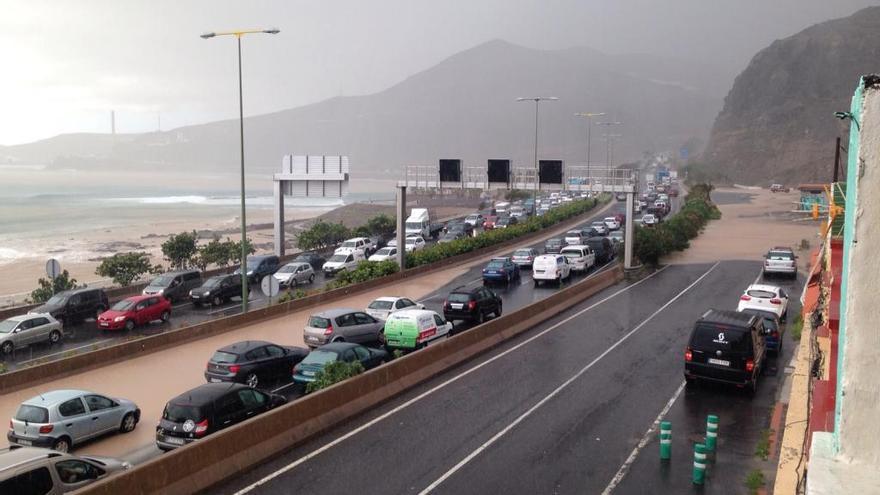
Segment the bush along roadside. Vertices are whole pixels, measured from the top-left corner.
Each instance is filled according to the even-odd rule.
[[[650,265],[657,265],[661,257],[672,252],[686,249],[689,245],[689,241],[697,236],[709,220],[721,218],[720,210],[710,200],[710,194],[713,189],[712,184],[696,184],[691,187],[679,212],[654,227],[636,227],[634,251],[637,258],[643,263]]]

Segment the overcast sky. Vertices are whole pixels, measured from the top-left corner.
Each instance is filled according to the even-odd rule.
[[[464,49],[496,37],[533,48],[554,49],[582,45],[610,53],[637,52],[688,58],[729,68],[732,80],[754,53],[772,42],[820,21],[848,15],[865,6],[878,4],[878,0],[325,0],[319,1],[281,0],[105,0],[0,0],[0,59],[4,64],[0,83],[0,144],[16,144],[68,132],[110,132],[110,110],[116,110],[117,132],[155,131],[161,114],[161,129],[237,116],[238,109],[234,38],[199,39],[201,32],[237,28],[279,27],[281,34],[249,36],[243,40],[246,115],[253,115],[306,104],[339,95],[366,94],[379,91]]]

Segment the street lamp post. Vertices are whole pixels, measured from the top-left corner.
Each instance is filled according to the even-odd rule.
[[[578,117],[582,117],[587,118],[588,123],[587,130],[587,177],[588,181],[591,181],[591,137],[592,117],[597,117],[607,115],[603,112],[596,113],[592,112],[584,112],[582,113],[575,113],[574,115]]]
[[[607,122],[597,122],[597,125],[605,126],[606,130],[605,134],[608,135],[611,126],[616,126],[624,124],[618,121],[609,121]],[[611,153],[609,144],[606,142],[606,168],[612,168],[611,159]],[[592,192],[592,186],[591,189]]]
[[[536,214],[537,208],[537,193],[540,183],[539,179],[538,154],[538,109],[540,101],[555,101],[559,99],[558,97],[542,97],[520,97],[515,100],[519,102],[524,101],[535,101],[535,137],[534,158],[534,162],[536,174],[535,179],[535,185],[533,191],[532,216]]]
[[[245,173],[244,142],[243,109],[242,70],[241,45],[241,39],[243,35],[260,33],[275,34],[281,32],[276,28],[260,30],[249,30],[205,33],[199,36],[205,40],[219,36],[235,36],[237,43],[238,67],[239,97],[240,125],[240,161],[241,199],[241,261],[240,265],[242,292],[242,313],[246,313],[248,306],[248,292],[249,294],[247,267],[246,209],[245,202]]]

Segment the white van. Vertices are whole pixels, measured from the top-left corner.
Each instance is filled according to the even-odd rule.
[[[543,281],[555,281],[559,284],[565,279],[569,278],[571,274],[571,265],[566,257],[560,254],[551,254],[549,255],[541,255],[535,258],[533,265],[533,280],[536,287]]]
[[[569,246],[562,249],[560,254],[566,257],[571,265],[571,270],[581,272],[585,272],[591,269],[595,264],[595,254],[589,246],[577,245]]]
[[[510,203],[508,202],[499,202],[495,204],[496,215],[500,217],[501,216],[505,216],[507,213],[510,207]]]
[[[434,311],[422,309],[407,309],[391,313],[386,321],[382,335],[386,347],[390,349],[417,349],[427,345],[431,341],[448,336],[453,329],[453,325]]]

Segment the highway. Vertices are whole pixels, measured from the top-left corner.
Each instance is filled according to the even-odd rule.
[[[735,309],[741,291],[761,274],[759,261],[722,261],[714,264],[671,265],[638,282],[619,284],[472,361],[443,373],[374,410],[210,491],[217,494],[369,493],[601,493],[606,490],[629,493],[677,493],[690,490],[691,443],[703,432],[706,413],[716,413],[722,418],[719,451],[707,493],[730,493],[730,486],[740,486],[760,428],[765,427],[782,376],[777,370],[790,358],[791,344],[779,359],[772,357],[754,398],[740,390],[717,386],[683,386],[683,349],[694,321],[708,308]],[[639,442],[663,410],[674,425],[674,462],[664,466],[658,461],[656,439],[639,451]],[[779,282],[797,295],[797,283]]]

